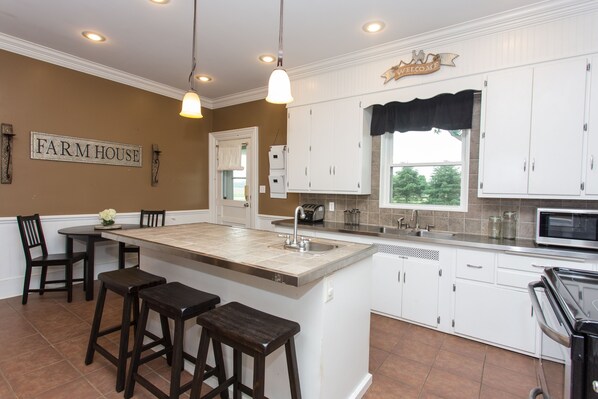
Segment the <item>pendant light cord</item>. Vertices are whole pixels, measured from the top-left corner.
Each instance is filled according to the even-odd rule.
[[[277,67],[282,67],[283,63],[283,6],[284,0],[280,0],[280,13],[279,34],[279,47],[278,52]]]
[[[189,81],[191,91],[192,90],[194,90],[193,77],[196,67],[196,25],[197,11],[196,13],[197,5],[197,0],[194,0],[193,23],[193,27],[192,50],[192,66],[188,81]]]

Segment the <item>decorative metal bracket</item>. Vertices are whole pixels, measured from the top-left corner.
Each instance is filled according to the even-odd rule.
[[[157,144],[152,144],[152,168],[151,185],[153,186],[157,186],[158,184],[158,174],[160,166],[160,162],[159,158],[161,153]]]
[[[1,160],[0,177],[0,184],[12,184],[12,142],[15,135],[13,132],[13,126],[10,124],[1,124],[0,131],[0,146],[1,150],[0,155]]]

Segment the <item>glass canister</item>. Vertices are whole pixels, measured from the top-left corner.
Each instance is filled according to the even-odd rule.
[[[501,237],[501,226],[502,220],[500,216],[490,216],[488,222],[488,234],[489,238],[500,239]]]
[[[503,213],[502,224],[502,237],[505,239],[516,239],[517,217],[517,212],[513,211],[506,211]]]

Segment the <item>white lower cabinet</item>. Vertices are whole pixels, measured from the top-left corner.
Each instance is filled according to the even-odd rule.
[[[423,252],[425,258],[384,253],[378,253],[374,255],[373,268],[372,310],[382,313],[412,321],[433,327],[437,327],[439,322],[438,301],[439,295],[439,283],[441,271],[439,260],[426,259],[427,253]],[[423,250],[425,251],[438,252],[433,250]]]
[[[482,283],[457,279],[455,286],[455,312],[454,317],[455,323],[454,327],[456,333],[479,339],[533,354],[536,350],[536,322],[532,312],[529,296],[525,291],[510,289]]]

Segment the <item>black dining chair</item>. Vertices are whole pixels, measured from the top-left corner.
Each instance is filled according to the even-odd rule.
[[[81,281],[85,281],[84,278],[73,279],[73,265],[80,261],[84,262],[83,272],[85,277],[87,270],[87,254],[83,252],[62,253],[48,254],[47,248],[39,214],[35,214],[30,216],[16,216],[26,260],[26,265],[22,303],[24,306],[27,302],[29,292],[38,292],[42,296],[44,292],[61,291],[67,291],[67,301],[72,302],[72,292],[73,282]],[[65,276],[63,280],[47,280],[47,271],[50,266],[65,266]],[[41,267],[40,284],[39,289],[31,289],[30,284],[31,276],[33,267]],[[58,287],[46,288],[46,284],[58,284],[63,282],[64,286]]]
[[[165,210],[140,210],[140,221],[139,226],[140,228],[149,227],[157,227],[165,225]],[[139,246],[121,244],[119,247],[119,269],[123,269],[125,266],[125,259],[126,253],[137,253],[137,263],[132,267],[139,267],[140,260],[139,257]]]

